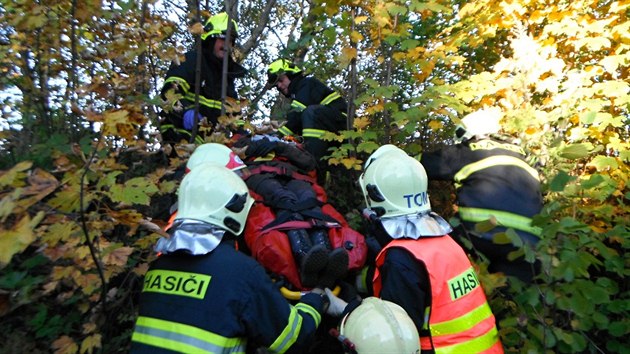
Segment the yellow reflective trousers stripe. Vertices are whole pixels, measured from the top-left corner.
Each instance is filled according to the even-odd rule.
[[[435,354],[450,354],[473,353],[480,353],[489,349],[495,345],[498,341],[498,333],[497,329],[493,325],[492,329],[483,335],[470,340],[465,342],[439,348],[435,348]]]
[[[499,225],[510,228],[527,232],[534,235],[539,236],[542,234],[542,228],[531,225],[532,219],[524,216],[508,212],[487,209],[467,207],[459,207],[458,212],[462,220],[470,222],[480,222],[488,220],[494,217]]]
[[[132,341],[183,353],[245,353],[246,341],[242,338],[227,338],[205,330],[189,325],[143,316],[137,318],[136,327],[132,336]]]
[[[282,353],[286,352],[297,339],[302,325],[302,317],[298,313],[295,307],[291,306],[290,313],[287,325],[280,335],[272,344],[269,348],[272,352],[277,353]]]
[[[294,135],[294,132],[290,130],[290,129],[285,126],[283,126],[278,129],[278,130],[280,133],[286,136],[289,136]]]
[[[305,128],[307,129],[303,129],[303,137],[318,138],[318,139],[322,137],[326,132],[326,130],[317,129],[311,128]]]
[[[494,166],[502,166],[509,165],[519,167],[523,169],[531,175],[535,180],[539,181],[539,177],[538,172],[524,161],[515,157],[502,155],[500,156],[492,156],[470,164],[466,165],[455,174],[454,179],[455,183],[459,184],[475,172]]]

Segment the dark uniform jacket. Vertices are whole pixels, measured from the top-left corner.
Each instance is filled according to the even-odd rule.
[[[167,73],[164,85],[161,92],[162,98],[166,99],[166,93],[173,85],[177,85],[176,93],[184,95],[180,101],[183,106],[183,112],[172,112],[166,115],[166,121],[162,123],[161,132],[171,129],[175,132],[184,135],[184,139],[189,138],[190,134],[186,137],[186,132],[183,127],[182,117],[185,110],[194,109],[197,59],[197,51],[190,51],[185,54],[185,61],[178,65],[172,64]],[[213,55],[207,45],[203,52],[203,57],[201,61],[199,109],[200,114],[208,119],[212,124],[216,123],[221,111],[222,61]],[[228,67],[227,87],[226,96],[237,99],[238,95],[235,86],[235,79],[245,75],[245,69],[230,59]],[[170,140],[167,135],[166,140]]]
[[[287,124],[280,129],[280,132],[285,135],[308,135],[303,133],[302,111],[308,106],[319,105],[323,105],[328,107],[337,115],[326,120],[319,119],[320,124],[326,124],[326,126],[319,126],[318,129],[334,132],[344,128],[345,122],[345,115],[347,111],[347,103],[339,94],[314,77],[298,75],[292,78],[288,88],[289,96],[292,100],[292,111],[287,114]]]
[[[140,310],[132,340],[131,353],[170,353],[175,352],[198,353],[224,353],[252,351],[259,347],[269,348],[274,352],[300,352],[308,344],[321,320],[320,314],[323,304],[321,296],[307,293],[297,305],[291,306],[283,297],[262,268],[256,261],[237,251],[231,243],[223,240],[216,249],[206,255],[196,256],[178,252],[159,257],[151,266],[145,277],[140,303]]]
[[[513,228],[523,237],[535,242],[539,229],[531,226],[531,217],[539,213],[543,205],[538,172],[527,163],[524,151],[518,146],[499,139],[486,138],[481,140],[473,139],[432,152],[422,154],[421,162],[425,168],[429,179],[444,180],[451,180],[455,182],[460,217],[471,231],[474,227],[474,223],[489,219],[489,215],[495,216],[500,225]],[[494,228],[491,233],[495,233],[501,230]]]

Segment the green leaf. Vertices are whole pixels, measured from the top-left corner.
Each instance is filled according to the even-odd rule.
[[[596,118],[597,112],[593,111],[590,111],[585,113],[580,116],[580,123],[585,124],[592,124]]]
[[[564,146],[559,149],[558,154],[561,157],[566,158],[571,160],[578,159],[588,156],[593,149],[593,145],[590,143],[578,143],[576,144],[572,144]]]
[[[598,171],[602,171],[608,169],[616,169],[620,166],[619,165],[616,158],[607,156],[603,156],[599,155],[599,156],[594,157],[592,161],[587,164],[590,166],[594,166]]]
[[[619,321],[611,323],[608,328],[610,334],[616,337],[627,336],[630,331],[630,323],[626,320],[624,321]]]
[[[550,190],[554,192],[559,192],[563,191],[565,187],[570,181],[575,180],[575,177],[571,176],[568,175],[567,172],[563,171],[559,171],[559,172],[552,180],[550,184]]]
[[[602,175],[598,174],[592,174],[589,179],[586,180],[581,182],[581,187],[584,189],[590,189],[595,187],[599,185],[606,180],[604,178]]]
[[[141,177],[137,177],[125,182],[124,185],[117,184],[111,188],[109,194],[113,201],[131,204],[149,205],[151,195],[157,193],[159,190],[155,184],[146,178]]]
[[[360,152],[365,152],[370,153],[377,149],[380,145],[375,142],[371,141],[365,141],[360,143],[357,147],[357,151]]]

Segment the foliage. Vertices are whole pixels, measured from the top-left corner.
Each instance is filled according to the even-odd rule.
[[[340,90],[353,104],[346,131],[325,136],[341,144],[330,152],[329,162],[338,169],[326,185],[333,200],[358,228],[362,199],[353,185],[365,157],[383,143],[395,143],[414,156],[447,143],[462,114],[486,106],[499,106],[504,113],[504,131],[521,139],[544,179],[546,206],[535,222],[544,232],[536,249],[521,249],[529,261],[539,260],[543,270],[534,287],[488,272],[485,262],[479,261],[480,276],[500,322],[500,336],[508,352],[629,352],[623,338],[630,332],[629,240],[630,88],[628,77],[630,62],[630,5],[622,1],[506,1],[494,0],[326,1],[311,2],[248,2],[239,8],[242,40],[236,50],[252,74],[238,87],[243,97],[251,98],[262,92],[265,65],[279,54],[304,60],[307,70]],[[3,73],[0,84],[4,131],[0,132],[0,270],[1,352],[32,352],[81,353],[126,351],[135,316],[137,291],[152,255],[151,248],[167,218],[188,146],[176,146],[179,159],[161,151],[155,132],[159,100],[154,99],[167,66],[194,43],[190,30],[198,13],[177,2],[121,1],[106,4],[98,1],[60,2],[3,2],[0,8],[0,57]],[[450,187],[432,183],[432,205],[445,217],[453,213]],[[264,119],[277,96],[267,93],[254,109]],[[274,5],[267,22],[257,22],[269,4]],[[220,10],[222,3],[201,11],[201,17]]]

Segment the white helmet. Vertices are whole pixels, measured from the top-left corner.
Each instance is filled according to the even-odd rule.
[[[372,153],[366,160],[363,166],[364,170],[375,160],[380,157],[390,153],[394,153],[406,156],[408,156],[406,152],[396,146],[392,144],[387,144],[381,146]]]
[[[455,134],[455,141],[460,142],[468,140],[476,136],[481,136],[498,133],[501,127],[499,123],[502,116],[501,110],[497,107],[491,107],[493,108],[481,109],[467,115],[461,120],[461,124],[456,127]]]
[[[223,166],[233,171],[236,171],[245,168],[246,166],[239,156],[234,153],[230,148],[222,144],[214,143],[206,143],[198,146],[194,151],[188,160],[186,166],[186,172],[189,172],[201,164],[209,162]]]
[[[176,220],[189,219],[209,223],[238,235],[243,231],[248,214],[253,202],[245,182],[237,175],[225,167],[209,163],[198,165],[182,179],[178,192],[178,212]]]
[[[403,354],[420,353],[419,335],[414,323],[402,307],[394,303],[374,297],[368,297],[362,301],[361,305],[343,318],[340,325],[340,334],[344,336],[354,344],[355,349],[358,354],[381,353],[398,353]]]
[[[386,158],[380,158],[373,161],[359,178],[359,183],[368,207],[382,217],[389,217],[430,212],[431,208],[427,190],[428,181],[425,169],[419,161],[406,155],[394,154],[389,153]]]

